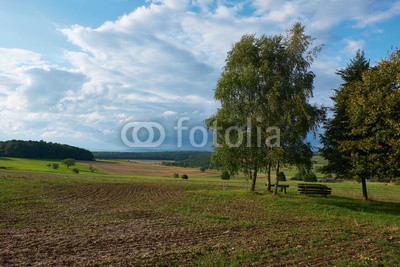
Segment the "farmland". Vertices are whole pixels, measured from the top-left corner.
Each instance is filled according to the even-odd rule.
[[[396,266],[400,264],[400,185],[373,183],[368,184],[372,200],[363,201],[359,183],[330,184],[334,194],[328,198],[303,196],[296,193],[296,182],[290,180],[288,194],[276,196],[265,193],[263,181],[259,181],[255,193],[248,192],[249,182],[242,179],[223,181],[214,176],[190,176],[189,180],[175,179],[171,177],[135,175],[131,173],[132,166],[147,164],[149,170],[166,166],[150,163],[120,163],[119,168],[129,166],[127,174],[105,174],[105,170],[96,165],[96,173],[84,172],[76,175],[60,168],[59,173],[45,172],[46,161],[27,164],[21,159],[12,169],[0,170],[0,265],[22,266],[33,265],[125,266],[130,265],[159,266],[360,266]],[[83,164],[78,167],[84,170],[88,167]],[[36,166],[37,170],[24,170]],[[0,160],[0,165],[6,164]]]

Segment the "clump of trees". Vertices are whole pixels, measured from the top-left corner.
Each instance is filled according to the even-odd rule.
[[[324,157],[330,161],[324,169],[325,173],[335,173],[340,176],[350,178],[355,177],[362,181],[363,197],[368,200],[366,181],[373,178],[379,180],[389,180],[400,176],[400,74],[400,49],[391,54],[388,58],[381,61],[376,66],[371,68],[363,53],[358,51],[355,58],[351,60],[347,67],[336,72],[343,80],[343,84],[336,91],[334,97],[333,118],[324,124],[325,132],[321,139],[324,146],[321,152]]]
[[[314,73],[310,69],[313,60],[321,48],[312,46],[314,39],[305,34],[305,28],[299,23],[295,23],[286,35],[266,36],[244,35],[228,54],[224,68],[215,90],[215,99],[221,102],[221,107],[216,114],[207,120],[207,125],[214,130],[215,150],[213,156],[213,163],[222,165],[224,170],[233,175],[241,171],[252,181],[250,190],[254,192],[259,171],[265,170],[268,174],[268,190],[271,190],[271,172],[273,168],[279,177],[280,165],[287,164],[301,166],[309,170],[312,165],[311,159],[312,153],[310,144],[305,141],[308,133],[316,130],[318,125],[324,118],[325,110],[309,103],[313,90]],[[278,180],[274,192],[278,191]]]
[[[13,140],[8,141],[0,142],[0,156],[9,157],[25,158],[46,159],[55,159],[74,158],[78,160],[82,160],[93,161],[94,159],[93,153],[85,149],[80,148],[62,144],[40,141],[31,141]]]
[[[68,168],[72,166],[75,166],[76,162],[76,160],[72,158],[68,158],[61,161],[62,165],[63,164]]]

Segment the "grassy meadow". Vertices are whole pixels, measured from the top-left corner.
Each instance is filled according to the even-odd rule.
[[[362,200],[361,185],[355,182],[328,184],[332,189],[332,197],[306,196],[298,194],[295,181],[284,182],[289,185],[288,193],[275,196],[265,192],[265,181],[260,179],[255,193],[249,193],[249,182],[239,178],[223,182],[217,177],[191,177],[187,180],[156,176],[152,177],[106,174],[98,169],[92,174],[86,164],[77,164],[81,172],[76,175],[62,165],[55,171],[46,166],[50,161],[14,159],[0,159],[0,166],[6,166],[6,170],[0,168],[0,266],[52,265],[57,266],[276,266],[400,266],[400,186],[380,183],[368,183],[371,201]]]

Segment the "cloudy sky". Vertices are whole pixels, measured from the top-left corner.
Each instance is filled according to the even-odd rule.
[[[228,52],[234,43],[245,33],[274,35],[283,32],[298,20],[306,26],[306,31],[325,46],[313,68],[316,75],[314,103],[332,105],[329,97],[341,81],[334,74],[336,69],[343,67],[358,49],[363,49],[373,65],[400,44],[400,1],[372,0],[294,0],[290,1],[272,0],[236,1],[188,0],[156,0],[152,1],[114,0],[17,0],[0,0],[0,140],[17,139],[42,140],[72,144],[94,150],[129,150],[121,141],[120,133],[125,123],[137,121],[154,121],[172,129],[179,117],[190,117],[190,121],[185,123],[189,128],[199,124],[216,110],[218,104],[213,99],[213,92]],[[174,149],[175,135],[168,134],[163,149]]]

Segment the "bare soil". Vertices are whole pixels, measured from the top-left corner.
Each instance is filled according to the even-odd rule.
[[[174,172],[180,174],[178,175],[186,174],[190,177],[212,177],[219,176],[221,173],[214,171],[208,171],[202,172],[198,169],[188,168],[169,166],[162,165],[161,163],[157,163],[153,161],[105,161],[87,162],[83,161],[79,163],[90,165],[96,168],[105,172],[113,174],[120,174],[136,176],[146,176],[169,177],[173,177]]]

